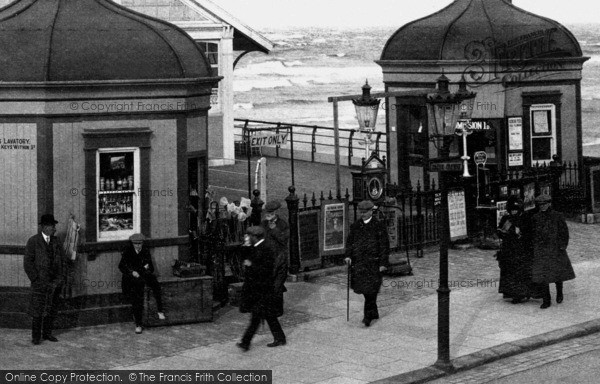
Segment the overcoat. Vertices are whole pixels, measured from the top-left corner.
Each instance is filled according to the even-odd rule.
[[[265,230],[265,242],[275,253],[274,272],[274,291],[273,314],[278,317],[283,315],[284,298],[283,293],[287,291],[285,284],[288,275],[289,261],[289,225],[278,217],[275,223],[275,228],[270,228],[268,220],[263,220],[261,225]]]
[[[69,265],[69,261],[66,256],[56,237],[52,236],[48,245],[42,234],[38,233],[30,238],[26,245],[24,259],[24,269],[31,282],[31,297],[29,309],[29,314],[34,317],[51,316],[56,316],[56,301],[59,295],[60,290],[67,276]]]
[[[389,267],[389,240],[386,227],[383,222],[379,221],[373,216],[367,224],[361,218],[351,225],[347,241],[346,252],[345,256],[351,259],[351,286],[355,293],[360,294],[371,294],[378,293],[382,282],[382,276],[379,268],[382,266]]]
[[[533,254],[532,243],[532,237],[531,218],[526,212],[519,215],[506,215],[502,217],[498,227],[498,234],[502,241],[500,252],[498,252],[498,261],[500,269],[500,275],[499,292],[507,295],[511,297],[528,296],[531,294],[531,271]],[[519,233],[517,233],[517,228],[519,228]]]
[[[566,222],[561,214],[549,208],[547,211],[541,211],[535,214],[533,218],[533,224],[534,228],[532,278],[533,282],[538,283],[552,283],[574,279],[575,274],[566,250],[569,240],[569,234]]]
[[[274,272],[275,253],[264,241],[259,244],[252,247],[246,255],[247,259],[251,262],[251,265],[245,267],[245,275],[241,293],[240,312],[257,314],[263,317],[277,315],[274,305]]]
[[[133,290],[143,290],[145,283],[145,277],[154,273],[154,267],[150,253],[147,247],[142,246],[140,253],[136,254],[135,250],[132,244],[128,244],[122,251],[122,257],[118,267],[122,274],[122,291],[125,297],[129,297],[133,292]],[[140,276],[138,279],[132,275],[133,271],[137,271]],[[148,264],[148,269],[143,267]]]

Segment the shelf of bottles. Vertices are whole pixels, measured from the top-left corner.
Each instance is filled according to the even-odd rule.
[[[136,215],[137,217],[135,168],[137,161],[134,162],[134,151],[115,152],[99,153],[98,203],[97,207],[98,219],[98,234],[99,240],[107,239],[126,238],[136,230]]]

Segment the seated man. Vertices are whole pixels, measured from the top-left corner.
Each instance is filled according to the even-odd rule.
[[[122,258],[119,264],[119,270],[123,273],[122,284],[122,292],[132,305],[135,323],[136,327],[134,331],[138,334],[142,333],[142,321],[144,294],[144,288],[146,284],[152,289],[156,302],[159,320],[165,320],[161,296],[161,291],[159,283],[154,273],[154,268],[150,254],[147,248],[143,247],[144,237],[141,233],[136,233],[130,237],[130,244],[122,251]]]

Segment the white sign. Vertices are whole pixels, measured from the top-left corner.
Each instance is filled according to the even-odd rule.
[[[514,117],[508,119],[509,137],[509,150],[523,150],[522,129],[522,117]]]
[[[509,167],[516,166],[523,166],[523,155],[522,151],[517,153],[509,153],[508,156],[508,165]]]
[[[503,216],[507,214],[507,209],[506,211],[507,205],[507,201],[501,201],[496,203],[497,212],[496,213],[496,219],[497,219],[496,223],[496,227],[498,227]]]
[[[485,164],[487,160],[487,153],[484,151],[478,151],[474,153],[474,161],[477,165],[481,164],[485,165]]]
[[[450,232],[450,237],[451,241],[467,237],[466,208],[465,195],[463,190],[448,191],[448,208]]]
[[[251,143],[250,143],[252,147],[269,146],[286,145],[289,134],[285,133],[286,134],[280,134],[264,136],[252,136],[251,139]]]

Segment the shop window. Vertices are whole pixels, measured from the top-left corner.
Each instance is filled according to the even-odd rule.
[[[140,185],[140,160],[138,148],[114,148],[112,149],[98,149],[96,158],[97,172],[97,193],[96,197],[97,209],[97,241],[125,240],[134,233],[140,232],[140,201],[139,197]]]
[[[428,148],[427,129],[423,127],[422,111],[420,106],[410,106],[409,109],[408,121],[406,133],[407,137],[406,140],[406,150],[411,158],[420,160],[425,159]]]
[[[219,76],[219,44],[211,42],[198,42],[197,44],[202,52],[204,53],[208,60],[213,72],[213,76]],[[213,106],[219,104],[219,86],[212,89],[210,102]]]
[[[552,156],[556,153],[556,143],[555,104],[538,104],[530,107],[531,142],[531,158],[532,164],[543,163],[549,164],[552,160]]]

